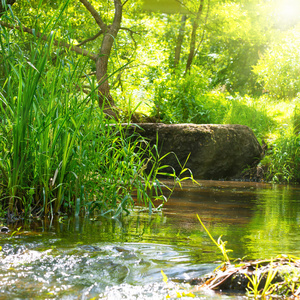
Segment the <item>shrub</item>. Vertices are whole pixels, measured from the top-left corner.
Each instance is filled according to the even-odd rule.
[[[223,123],[232,124],[237,124],[249,126],[259,138],[265,137],[275,126],[275,122],[268,114],[267,105],[261,104],[266,100],[262,99],[253,99],[247,96],[242,98],[238,97],[234,98],[232,97],[228,103],[228,109],[225,116],[224,115]]]
[[[204,73],[202,70],[194,68],[191,73],[183,77],[173,74],[169,76],[164,80],[156,80],[154,102],[153,115],[159,115],[160,120],[165,123],[193,123],[198,124],[219,123],[222,119],[227,108],[225,96],[221,93],[213,92],[208,92],[209,80],[209,74]]]
[[[296,106],[294,110],[294,113],[289,123],[281,128],[277,138],[273,141],[270,149],[267,156],[262,163],[268,162],[269,168],[269,179],[275,182],[300,182],[300,151],[299,153],[300,146],[299,123],[299,108]]]
[[[278,98],[294,98],[300,91],[300,50],[299,52],[300,44],[300,35],[296,30],[292,30],[281,40],[280,40],[265,52],[264,54],[253,69],[253,71],[257,76],[258,83],[267,91],[272,95]]]

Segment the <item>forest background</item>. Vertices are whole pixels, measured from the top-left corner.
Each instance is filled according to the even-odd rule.
[[[137,190],[137,198],[152,206],[153,195],[148,191],[154,187],[154,194],[161,199],[160,184],[156,176],[163,172],[163,167],[153,167],[150,175],[144,172],[147,162],[143,157],[144,152],[152,150],[142,148],[136,154],[137,140],[127,136],[120,127],[116,129],[106,125],[117,120],[121,122],[135,121],[148,122],[212,124],[241,124],[251,127],[261,143],[265,145],[266,154],[259,166],[265,171],[264,180],[276,182],[300,182],[299,132],[300,128],[299,95],[300,89],[300,2],[291,0],[245,0],[235,1],[195,0],[102,1],[90,0],[49,1],[37,0],[0,0],[0,43],[1,54],[0,59],[0,189],[3,209],[30,214],[36,210],[45,213],[73,210],[78,214],[82,210],[118,214],[133,203],[132,193]],[[152,165],[159,166],[159,160]]]

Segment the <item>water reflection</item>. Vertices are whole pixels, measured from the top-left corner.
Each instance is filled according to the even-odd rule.
[[[169,290],[162,281],[161,269],[172,279],[179,282],[203,275],[213,270],[222,257],[199,224],[195,214],[199,215],[213,236],[217,238],[223,234],[223,240],[228,241],[227,247],[233,251],[230,255],[232,259],[246,256],[250,259],[271,257],[282,253],[300,256],[300,239],[297,233],[300,225],[300,188],[253,183],[202,181],[200,186],[186,184],[182,190],[177,189],[171,199],[161,212],[156,212],[149,216],[147,212],[137,210],[130,216],[124,216],[113,220],[101,217],[95,219],[65,218],[36,220],[26,224],[15,224],[15,229],[22,225],[22,229],[12,237],[8,234],[0,235],[1,254],[0,271],[0,295],[7,295],[11,298],[28,298],[43,299],[48,298],[71,299],[88,299],[100,296],[106,299],[119,299],[125,296],[129,299],[164,299]],[[213,299],[223,297],[222,294],[203,295],[199,294],[198,298]],[[230,299],[238,299],[239,295],[230,295]]]
[[[199,227],[195,214],[199,215],[215,238],[223,234],[223,240],[228,241],[228,248],[233,249],[232,257],[235,258],[246,256],[251,259],[274,256],[284,253],[300,256],[300,239],[297,233],[300,223],[300,192],[299,187],[256,183],[226,182],[202,182],[202,187],[198,188],[192,187],[177,192],[171,202],[166,205],[164,214],[169,217],[177,211],[182,211],[173,221],[182,223],[181,227],[188,228],[194,242],[199,240],[199,246],[211,242],[201,233],[205,233]],[[212,255],[209,259],[215,259]]]

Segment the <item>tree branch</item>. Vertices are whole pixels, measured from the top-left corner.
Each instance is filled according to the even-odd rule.
[[[193,59],[195,55],[196,36],[196,33],[199,26],[200,18],[202,14],[203,10],[204,0],[200,0],[199,8],[198,9],[197,14],[193,22],[192,29],[190,44],[190,50],[187,61],[186,65],[185,76],[190,70]]]
[[[205,19],[204,26],[201,39],[199,42],[195,52],[195,56],[198,51],[204,39],[206,28],[207,23],[210,9],[210,0],[208,0],[207,7],[207,11]]]
[[[114,19],[112,25],[112,29],[117,33],[120,28],[120,26],[122,18],[122,4],[120,0],[114,0],[115,12]]]
[[[130,32],[132,34],[139,34],[139,33],[132,30],[128,28],[124,27],[120,27],[121,30],[125,30]]]
[[[195,13],[189,9],[187,5],[181,1],[180,0],[176,0],[179,4],[185,8],[190,14],[195,15]]]
[[[181,52],[182,47],[184,39],[185,31],[187,17],[184,13],[181,18],[180,26],[178,35],[176,43],[175,52],[174,62],[173,66],[175,70],[179,64]]]
[[[76,45],[77,47],[81,46],[86,43],[94,40],[104,33],[101,29],[99,32],[92,37],[89,38]],[[132,30],[132,29],[124,27],[120,27],[120,31],[121,30],[129,31],[130,35],[134,41],[133,34],[140,34],[137,32]],[[109,30],[110,26],[110,25],[108,25],[107,27]],[[134,40],[135,44],[137,43]]]
[[[96,39],[101,35],[104,33],[101,29],[97,34],[87,39],[76,45],[78,47],[79,47],[88,42],[92,41]]]
[[[133,40],[135,47],[136,50],[137,48],[137,43],[135,39],[134,38],[133,34],[140,34],[128,28],[124,27],[120,27],[120,30],[124,30],[129,32],[130,35],[132,40]]]
[[[93,5],[86,0],[79,0],[86,8],[91,14],[103,32],[106,32],[107,30],[107,26],[103,21],[100,15],[93,6]]]
[[[61,46],[84,56],[88,57],[93,60],[96,61],[97,57],[97,55],[89,51],[80,48],[80,47],[72,45],[62,41],[59,41],[55,39],[53,39],[54,44],[57,46]],[[40,38],[45,41],[46,41],[50,38],[46,35],[44,35],[39,32],[37,32],[30,28],[23,26],[12,25],[2,21],[0,21],[0,25],[11,29],[15,29],[22,32],[26,32],[30,34],[34,35]]]

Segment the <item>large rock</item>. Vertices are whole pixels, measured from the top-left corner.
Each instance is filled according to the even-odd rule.
[[[160,157],[170,152],[161,163],[171,165],[178,174],[181,170],[178,160],[183,165],[189,155],[186,165],[192,172],[195,179],[224,179],[238,175],[244,169],[249,166],[253,166],[258,163],[262,156],[262,149],[253,132],[249,127],[240,125],[206,125],[184,124],[140,123],[131,125],[130,131],[134,130],[149,140],[151,144],[155,144],[157,139],[160,153]],[[178,161],[176,158],[172,153],[177,155]]]

